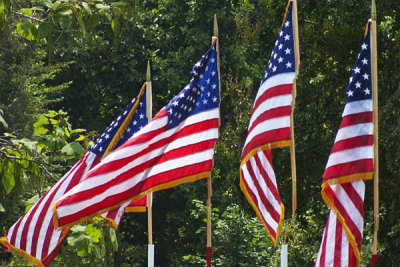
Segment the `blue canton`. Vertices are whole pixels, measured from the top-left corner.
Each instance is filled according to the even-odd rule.
[[[370,22],[369,24],[367,33],[364,38],[362,46],[356,62],[352,71],[348,86],[346,90],[346,97],[348,102],[363,100],[368,99],[372,99],[372,95],[371,66],[371,60],[370,37]]]
[[[203,55],[201,60],[195,64],[191,72],[192,78],[190,82],[178,95],[174,97],[166,107],[168,118],[168,123],[166,128],[170,129],[175,127],[188,117],[202,111],[218,107],[220,102],[219,87],[218,59],[216,45],[216,41],[213,46]]]
[[[271,77],[281,73],[294,72],[295,70],[295,61],[294,38],[293,28],[292,11],[292,7],[293,3],[291,2],[281,29],[273,50],[266,70],[261,84]]]
[[[94,153],[100,157],[102,157],[114,136],[124,121],[136,102],[136,97],[128,105],[111,124],[107,127],[105,131],[88,150]],[[136,110],[128,127],[115,148],[115,149],[124,143],[135,133],[148,123],[148,119],[146,115],[146,94],[144,91],[138,106]]]

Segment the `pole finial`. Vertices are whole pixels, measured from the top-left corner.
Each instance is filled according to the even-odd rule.
[[[218,28],[217,17],[215,13],[214,16],[214,36],[217,37],[218,37]]]
[[[375,0],[372,0],[371,9],[371,19],[376,21],[377,12],[376,9],[376,5]]]
[[[150,82],[151,80],[150,67],[150,63],[148,60],[147,65],[146,80],[146,82]]]

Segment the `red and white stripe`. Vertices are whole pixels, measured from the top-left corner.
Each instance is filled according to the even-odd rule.
[[[273,76],[264,82],[259,89],[255,101],[253,108],[253,112],[248,127],[248,134],[244,146],[242,154],[242,158],[256,148],[265,144],[269,144],[273,147],[280,142],[285,141],[289,142],[291,140],[290,129],[290,118],[292,107],[292,87],[295,76],[295,72],[289,72]]]
[[[33,206],[29,210],[26,214],[21,217],[9,230],[5,239],[1,240],[10,244],[14,250],[21,251],[24,256],[32,262],[38,265],[43,265],[47,266],[54,258],[57,254],[67,234],[68,230],[60,231],[55,230],[53,222],[53,212],[51,208],[51,204],[59,199],[70,189],[79,183],[89,170],[91,166],[97,163],[99,159],[96,155],[90,152],[86,152],[80,161],[75,164],[68,173],[67,173]]]
[[[319,253],[316,262],[316,266],[358,266],[360,257],[364,217],[364,199],[365,183],[364,179],[372,177],[373,167],[373,123],[372,119],[373,115],[372,100],[368,99],[347,103],[343,112],[342,121],[329,157],[323,177],[322,194],[325,201],[331,209],[330,215],[324,233]]]
[[[260,151],[249,159],[246,163],[241,166],[241,177],[242,189],[245,188],[244,192],[267,230],[274,244],[276,245],[276,240],[280,232],[284,213],[284,207],[281,202],[276,181],[276,179],[272,164],[271,155],[271,151],[269,150]]]
[[[341,125],[338,132],[330,155],[326,167],[323,177],[325,183],[330,179],[362,173],[371,172],[373,171],[373,118],[372,99],[368,99],[347,103],[343,112]]]
[[[71,190],[55,204],[59,227],[75,224],[81,217],[89,218],[100,212],[105,211],[148,192],[171,187],[181,183],[208,177],[213,165],[214,145],[218,137],[219,117],[219,107],[198,113],[187,118],[176,127],[166,130],[168,120],[165,107],[142,130],[138,132],[123,145],[109,155],[98,165],[88,173],[87,179]]]
[[[321,244],[315,265],[316,267],[329,266],[357,266],[357,259],[354,248],[350,243],[348,237],[353,238],[352,243],[356,242],[357,250],[361,251],[364,212],[363,211],[363,203],[364,197],[365,181],[362,180],[338,185],[332,186],[332,190],[336,196],[335,205],[340,211],[341,216],[343,216],[349,229],[346,232],[341,222],[336,215],[335,211],[331,209],[329,216],[323,235]]]

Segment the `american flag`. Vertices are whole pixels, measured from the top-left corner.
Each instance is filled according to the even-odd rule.
[[[276,246],[276,240],[281,230],[284,213],[284,207],[280,199],[274,171],[272,166],[271,153],[269,149],[279,147],[291,145],[290,123],[290,119],[292,108],[292,86],[296,75],[295,68],[295,61],[293,15],[293,2],[289,1],[284,20],[269,61],[264,77],[262,81],[254,103],[252,115],[249,124],[247,136],[242,153],[240,171],[240,185],[242,190],[260,218],[273,242]]]
[[[101,158],[123,122],[125,122],[129,124],[118,145],[120,145],[141,128],[147,124],[146,109],[146,94],[143,93],[145,87],[143,86],[137,101],[134,99],[111,124],[106,130],[88,150],[84,154],[82,158],[33,206],[8,230],[6,237],[2,237],[0,241],[5,244],[10,246],[12,250],[21,255],[32,263],[41,266],[48,266],[56,256],[62,245],[70,229],[66,228],[61,231],[56,230],[53,223],[53,212],[51,208],[51,204],[59,199],[67,192],[85,178],[88,171],[100,162]],[[105,218],[111,222],[114,227],[119,224],[127,204],[102,215]],[[130,121],[128,116],[131,110],[133,114]]]
[[[322,197],[331,210],[323,235],[320,248],[315,266],[358,266],[360,262],[360,254],[362,241],[364,210],[365,179],[372,179],[373,171],[373,114],[371,68],[370,29],[368,22],[366,33],[346,91],[347,102],[342,115],[342,120],[323,176]]]
[[[87,179],[74,188],[55,204],[55,217],[60,227],[67,227],[75,224],[81,220],[92,217],[102,212],[118,207],[122,203],[134,200],[148,193],[204,178],[209,177],[213,165],[214,145],[218,137],[219,121],[219,105],[220,101],[217,47],[216,39],[211,48],[207,51],[199,62],[195,64],[191,73],[192,78],[189,84],[163,108],[156,115],[150,122],[123,145],[108,156],[98,165],[88,173]]]

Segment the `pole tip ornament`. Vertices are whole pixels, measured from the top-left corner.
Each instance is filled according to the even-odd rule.
[[[148,60],[147,65],[146,80],[146,82],[150,82],[151,78],[150,69],[150,63]]]
[[[218,37],[218,28],[217,17],[215,13],[214,16],[214,36],[217,37]]]
[[[372,0],[371,9],[371,16],[372,20],[376,20],[377,13],[376,9],[376,5],[375,0]]]

